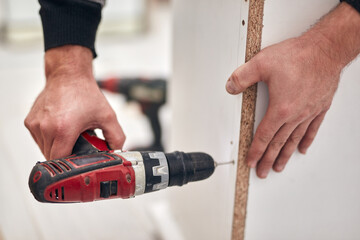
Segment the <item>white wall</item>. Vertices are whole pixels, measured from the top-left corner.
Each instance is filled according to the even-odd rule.
[[[344,71],[340,84],[331,108],[324,121],[313,144],[305,156],[296,152],[282,174],[271,173],[266,180],[260,180],[255,175],[255,171],[251,173],[246,233],[246,239],[358,239],[360,235],[360,190],[359,186],[360,178],[360,161],[358,148],[360,144],[360,127],[359,123],[360,113],[359,103],[360,99],[360,62],[358,59]],[[295,1],[274,0],[265,2],[264,24],[262,48],[290,37],[294,37],[305,31],[323,15],[338,4],[338,0],[321,0],[313,1],[309,0]],[[256,118],[258,124],[265,110],[267,97],[266,86],[260,85]]]
[[[214,0],[175,0],[174,5],[174,44],[173,75],[171,90],[171,104],[173,111],[171,150],[194,151],[203,151],[209,153],[219,162],[229,161],[237,157],[240,115],[241,97],[228,95],[225,90],[225,84],[232,71],[240,64],[244,62],[244,54],[246,26],[241,26],[240,12],[248,13],[240,0],[228,0],[224,1]],[[219,167],[210,179],[197,183],[190,183],[179,190],[169,190],[173,212],[185,239],[229,239],[232,221],[235,171],[235,165]]]
[[[251,174],[247,222],[245,239],[357,239],[360,234],[360,189],[357,185],[360,181],[360,165],[358,149],[360,142],[360,127],[358,121],[360,117],[360,109],[357,105],[360,101],[360,61],[355,61],[344,73],[332,107],[328,113],[315,141],[305,157],[297,153],[293,156],[284,172],[280,174],[271,173],[266,180],[257,179],[253,170]],[[227,78],[234,69],[243,62],[243,47],[245,34],[240,25],[242,18],[247,19],[244,14],[245,2],[240,0],[236,1],[204,0],[195,1],[175,0],[174,37],[174,74],[172,88],[172,100],[173,112],[172,145],[174,149],[207,151],[218,161],[225,161],[236,157],[238,140],[240,105],[240,96],[234,97],[226,95],[224,87]],[[172,204],[177,221],[186,239],[230,239],[235,175],[235,166],[228,166],[217,170],[209,180],[183,187],[182,191],[172,193]],[[324,14],[337,4],[337,0],[298,1],[292,0],[265,1],[265,11],[263,37],[263,47],[300,34]],[[266,87],[260,84],[256,117],[258,124],[265,111],[267,95]]]
[[[38,14],[40,6],[37,0],[0,0],[0,27],[3,23],[6,27],[6,40],[20,43],[32,40],[32,41],[42,39],[42,32],[40,16]],[[110,33],[115,34],[113,33],[129,34],[143,31],[147,27],[146,23],[148,10],[147,7],[146,0],[123,0],[119,1],[113,0],[108,0],[103,10],[101,24],[99,28],[99,34]]]

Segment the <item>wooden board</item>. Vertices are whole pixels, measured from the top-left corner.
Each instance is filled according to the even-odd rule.
[[[246,212],[248,195],[249,177],[250,170],[245,160],[252,141],[254,129],[256,100],[257,96],[257,83],[247,89],[243,94],[241,116],[240,137],[236,180],[235,193],[232,236],[232,240],[237,240],[244,239],[244,235],[246,218]],[[263,22],[263,16],[264,0],[249,0],[250,2],[249,9],[247,38],[245,62],[247,62],[261,50],[261,42]]]
[[[221,162],[237,160],[240,126],[241,96],[231,96],[225,90],[226,81],[234,69],[245,62],[245,54],[248,7],[248,3],[243,0],[199,0],[195,1],[185,0],[174,0],[174,43],[173,78],[171,84],[171,104],[173,113],[171,150],[194,151],[204,151],[213,156],[216,161]],[[185,239],[207,239],[214,240],[231,238],[231,232],[235,183],[236,165],[219,166],[209,179],[182,187],[181,191],[177,189],[169,190],[174,216]],[[245,18],[245,26],[241,23]]]

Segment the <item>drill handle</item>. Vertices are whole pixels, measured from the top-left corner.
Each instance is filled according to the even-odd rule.
[[[99,138],[97,136],[94,130],[87,130],[80,135],[76,142],[72,151],[72,154],[81,155],[97,152],[102,151],[107,151],[111,150],[111,149],[106,141]]]

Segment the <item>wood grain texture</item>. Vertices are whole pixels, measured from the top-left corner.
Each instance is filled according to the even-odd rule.
[[[257,83],[247,89],[243,94],[241,118],[240,135],[237,171],[235,192],[234,211],[233,217],[232,238],[234,240],[244,240],[246,213],[248,194],[249,178],[249,170],[250,170],[245,161],[253,137],[255,117],[255,112],[257,92]],[[264,0],[250,0],[249,5],[249,12],[246,51],[245,61],[247,62],[261,50],[261,42],[263,22],[263,18]]]

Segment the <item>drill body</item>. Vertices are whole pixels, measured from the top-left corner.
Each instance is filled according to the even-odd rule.
[[[98,138],[91,132],[85,132],[80,136],[75,145],[72,155],[68,157],[44,162],[38,162],[34,167],[29,177],[29,186],[31,191],[36,199],[41,202],[65,203],[74,202],[88,202],[98,200],[117,198],[127,198],[163,189],[169,186],[181,186],[189,182],[205,179],[213,174],[215,167],[215,162],[208,154],[202,153],[185,153],[181,152],[167,153],[150,151],[146,152],[123,152],[119,150],[110,150],[105,141]]]

